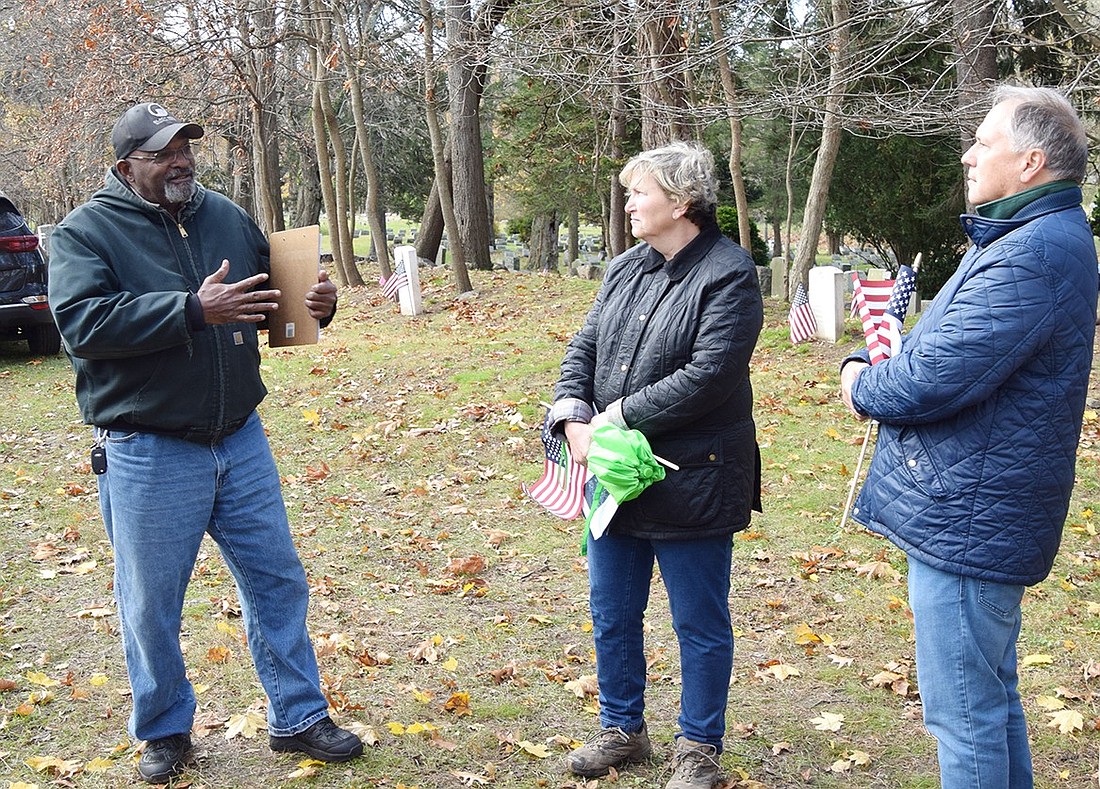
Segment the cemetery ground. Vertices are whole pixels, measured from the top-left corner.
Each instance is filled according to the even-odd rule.
[[[203,543],[184,611],[182,640],[198,699],[194,764],[176,787],[474,787],[576,789],[663,786],[677,712],[679,665],[662,586],[655,580],[648,617],[648,720],[657,760],[587,784],[560,771],[562,756],[597,727],[593,656],[580,523],[556,520],[527,498],[521,488],[541,472],[539,427],[566,342],[590,305],[597,283],[545,275],[472,272],[477,295],[454,300],[446,271],[424,268],[425,315],[406,319],[374,289],[342,292],[339,316],[317,346],[262,351],[269,394],[261,409],[279,464],[293,531],[313,589],[309,623],[335,720],[356,730],[369,744],[361,760],[329,766],[267,749],[263,699],[244,643],[233,583],[212,542]],[[736,643],[723,767],[730,787],[936,787],[934,743],[921,726],[902,553],[841,516],[865,428],[847,416],[837,396],[839,359],[863,340],[853,320],[843,343],[789,345],[784,304],[768,298],[766,323],[752,366],[764,475],[764,513],[734,539],[732,604]],[[0,345],[0,745],[0,787],[116,787],[137,785],[135,745],[124,732],[130,704],[112,593],[112,559],[96,506],[96,484],[88,463],[89,430],[79,422],[67,360],[33,358],[15,343]],[[1025,595],[1021,679],[1039,787],[1097,787],[1100,713],[1100,380],[1095,372],[1078,461],[1078,480],[1055,572]]]

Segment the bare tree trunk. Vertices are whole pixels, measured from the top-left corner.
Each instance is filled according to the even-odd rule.
[[[818,239],[821,229],[833,171],[842,133],[843,98],[847,88],[847,65],[850,53],[849,9],[846,0],[832,0],[832,32],[829,57],[830,69],[828,93],[825,100],[822,135],[814,166],[802,223],[802,234],[788,283],[788,298],[792,298],[798,283],[807,284],[809,268],[814,264]]]
[[[637,11],[639,17],[637,40],[639,57],[643,65],[638,85],[642,101],[642,145],[645,150],[666,144],[671,140],[693,138],[693,124],[688,120],[687,93],[679,63],[684,57],[680,34],[681,17],[672,7],[661,0],[638,0]]]
[[[973,139],[973,134],[986,109],[984,105],[989,90],[997,78],[996,47],[993,37],[995,6],[990,2],[966,3],[961,0],[952,0],[955,27],[954,44],[956,59],[956,83],[958,87],[958,114],[961,150],[968,150]],[[965,172],[960,176],[965,179]]]
[[[483,89],[484,69],[477,66],[475,56],[479,47],[474,35],[469,0],[447,0],[446,27],[449,50],[448,89],[450,100],[450,138],[453,151],[452,168],[454,208],[458,222],[458,235],[448,233],[452,250],[461,243],[465,255],[475,268],[485,270],[492,268],[489,252],[491,235],[488,222],[487,197],[484,172],[484,157],[479,110]]]
[[[374,159],[373,146],[370,130],[367,126],[359,68],[356,57],[348,57],[345,64],[349,74],[348,84],[355,127],[356,143],[359,150],[364,175],[367,181],[366,213],[374,251],[383,278],[388,279],[392,272],[384,223],[379,221],[380,213],[380,179]],[[345,52],[351,52],[351,45],[346,34],[346,26],[337,6],[332,7],[338,18],[335,27],[338,32],[341,46]]]
[[[268,106],[252,103],[252,119],[252,152],[253,168],[258,217],[262,228],[268,232],[281,231],[285,229],[285,223],[281,193],[280,158],[278,145],[277,118]]]
[[[567,265],[572,265],[573,262],[579,259],[580,254],[579,247],[579,214],[578,210],[575,206],[568,210],[567,223]]]
[[[300,227],[318,223],[323,205],[322,189],[316,162],[316,150],[311,147],[301,146],[298,151],[298,187],[292,221],[294,227]]]
[[[434,179],[426,202],[417,234],[416,251],[418,258],[426,259],[435,262],[437,259],[444,229],[444,219],[440,202],[437,184]],[[444,170],[450,188],[450,160],[445,151],[444,160]]]
[[[742,148],[742,126],[738,108],[737,91],[729,61],[724,47],[719,47],[718,65],[726,103],[726,111],[731,134],[731,145],[728,164],[737,207],[739,239],[740,245],[751,252],[751,228],[748,203],[741,164]],[[715,40],[720,42],[724,39],[718,0],[709,0],[709,12],[712,30]]]
[[[627,113],[625,101],[626,79],[625,52],[626,48],[625,19],[628,10],[621,0],[614,7],[615,18],[611,68],[610,127],[609,154],[613,161],[621,164],[623,157],[623,144],[627,135]],[[613,258],[621,254],[627,249],[630,242],[628,225],[625,212],[626,196],[616,174],[610,177],[607,222],[607,237],[606,241],[609,257]]]
[[[331,50],[332,38],[325,17],[314,5],[306,17],[311,18],[315,44],[310,49],[310,61],[313,76],[312,117],[321,182],[329,228],[330,240],[334,262],[345,284],[351,286],[359,286],[365,284],[355,264],[348,223],[347,166],[346,152],[328,92],[328,76],[318,48],[327,45]],[[330,144],[334,155],[330,162],[328,154]]]
[[[431,0],[420,0],[421,10],[424,18],[425,98],[426,119],[431,138],[436,184],[445,227],[452,242],[450,246],[452,251],[451,260],[455,291],[460,294],[472,291],[463,244],[460,239],[449,180],[446,173],[444,157],[444,145],[436,105],[434,82],[435,61],[434,56],[433,28],[434,24],[431,4]]]
[[[533,270],[544,271],[556,271],[559,263],[558,242],[558,221],[556,211],[538,213],[533,217],[531,230],[529,267]]]
[[[276,19],[273,5],[245,13],[242,7],[237,9],[237,32],[243,45],[242,55],[232,61],[238,76],[247,93],[250,141],[254,206],[253,213],[259,225],[267,232],[280,231],[285,229],[281,189],[281,169],[278,142],[278,114],[273,106],[279,99],[279,90],[271,50],[266,44],[276,37]]]

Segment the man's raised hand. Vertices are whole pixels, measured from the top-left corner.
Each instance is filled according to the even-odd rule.
[[[277,299],[282,295],[279,290],[252,290],[257,286],[268,279],[267,273],[260,273],[231,284],[225,284],[224,280],[229,270],[229,260],[223,260],[221,266],[204,280],[197,294],[203,309],[205,322],[209,324],[221,324],[239,322],[248,322],[257,323],[263,321],[268,313],[278,309]]]

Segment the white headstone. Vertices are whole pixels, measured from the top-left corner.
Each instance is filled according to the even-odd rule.
[[[809,303],[817,324],[817,330],[815,336],[834,343],[842,336],[846,314],[845,296],[846,292],[845,280],[846,274],[839,268],[831,266],[820,266],[809,269],[808,292]]]
[[[418,273],[418,260],[414,246],[403,245],[395,248],[395,258],[398,264],[403,264],[406,274],[407,284],[398,289],[398,294],[401,314],[414,316],[423,312],[421,292]]]

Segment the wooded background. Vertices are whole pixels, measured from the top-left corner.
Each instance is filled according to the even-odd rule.
[[[470,290],[469,269],[491,268],[490,247],[505,215],[529,230],[530,266],[547,269],[559,264],[559,227],[567,227],[566,264],[578,257],[578,226],[597,225],[608,258],[632,244],[616,173],[632,153],[676,139],[700,140],[723,162],[723,204],[737,207],[735,236],[749,249],[759,225],[768,243],[763,255],[792,258],[791,290],[806,277],[823,234],[833,252],[850,239],[892,264],[924,254],[923,292],[930,294],[952,268],[964,239],[954,218],[964,208],[960,156],[985,110],[989,86],[1002,80],[1062,87],[1089,122],[1100,108],[1100,1],[789,0],[385,0],[0,0],[0,186],[34,223],[56,222],[98,188],[110,160],[109,128],[132,103],[156,99],[180,117],[206,126],[199,179],[245,206],[268,232],[320,221],[328,226],[337,278],[357,286],[391,273],[389,250],[378,244],[366,261],[351,252],[357,217],[382,239],[386,212],[421,221],[416,243],[419,256],[435,260],[445,229],[455,292]]]

